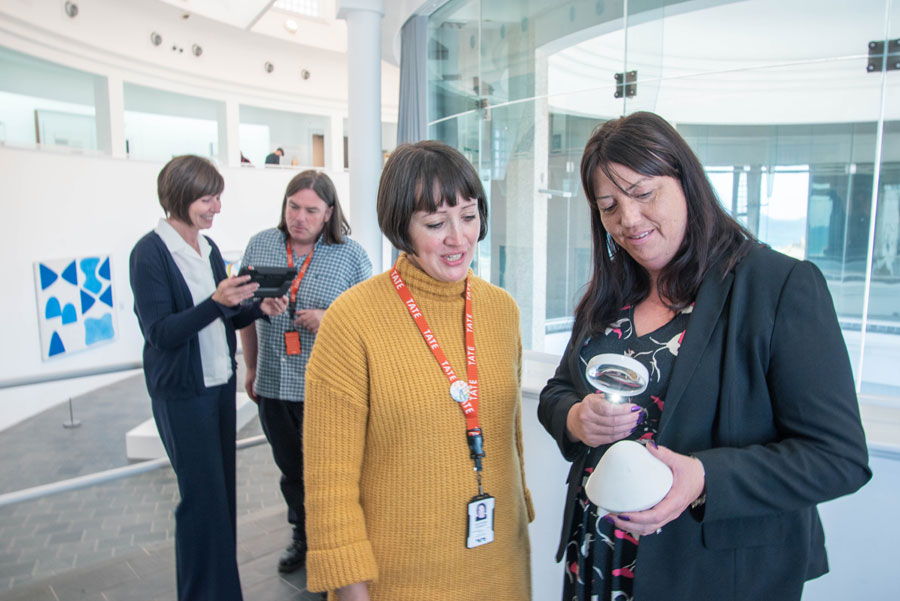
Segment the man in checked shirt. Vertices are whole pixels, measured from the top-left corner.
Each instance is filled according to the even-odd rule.
[[[242,267],[294,267],[298,272],[290,290],[288,311],[266,321],[261,319],[240,331],[246,370],[245,389],[258,406],[260,423],[272,448],[274,459],[281,472],[281,489],[288,507],[287,519],[293,528],[292,541],[279,558],[278,570],[283,573],[293,572],[304,565],[307,551],[305,523],[302,442],[305,370],[319,325],[325,310],[343,291],[372,276],[372,265],[363,247],[346,236],[351,232],[344,216],[332,181],[323,173],[311,170],[300,173],[291,180],[285,192],[279,225],[252,236],[243,256]]]

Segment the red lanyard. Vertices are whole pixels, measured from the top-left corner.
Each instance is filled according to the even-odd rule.
[[[394,265],[391,274],[391,280],[417,326],[423,338],[450,382],[450,396],[458,402],[466,420],[467,440],[476,471],[481,472],[481,459],[484,455],[482,431],[479,426],[478,413],[479,388],[475,350],[471,290],[469,277],[466,278],[465,311],[465,332],[467,385],[458,378],[408,288]]]
[[[297,292],[306,272],[312,257],[314,249],[311,249],[292,283],[290,290],[290,297],[291,307],[295,306]],[[293,268],[294,266],[292,247],[289,238],[286,242],[287,263],[289,268]]]

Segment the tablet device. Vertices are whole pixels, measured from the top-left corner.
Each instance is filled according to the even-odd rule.
[[[258,283],[260,286],[254,294],[253,300],[270,297],[279,297],[285,295],[289,290],[292,282],[295,277],[297,272],[296,268],[280,267],[242,267],[237,276],[250,275],[251,277],[250,281]]]

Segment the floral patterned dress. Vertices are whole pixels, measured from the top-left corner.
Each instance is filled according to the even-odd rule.
[[[602,519],[605,514],[598,512],[597,507],[587,499],[584,489],[587,480],[602,455],[603,447],[590,449],[576,500],[576,506],[565,554],[565,571],[562,601],[633,601],[633,585],[639,539]],[[664,404],[665,395],[672,369],[688,324],[692,304],[657,330],[641,336],[634,334],[634,306],[623,307],[618,319],[614,320],[601,335],[587,338],[579,353],[583,366],[596,354],[613,353],[627,355],[641,362],[648,370],[650,380],[646,390],[629,401],[643,407],[643,419],[627,439],[647,442],[656,435]]]

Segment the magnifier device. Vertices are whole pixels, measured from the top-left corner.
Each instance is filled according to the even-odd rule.
[[[626,402],[632,397],[640,394],[645,391],[649,382],[649,374],[645,366],[635,359],[625,355],[610,353],[605,353],[594,356],[590,359],[585,369],[585,375],[588,382],[594,389],[605,393],[608,401],[614,403],[621,403]]]

